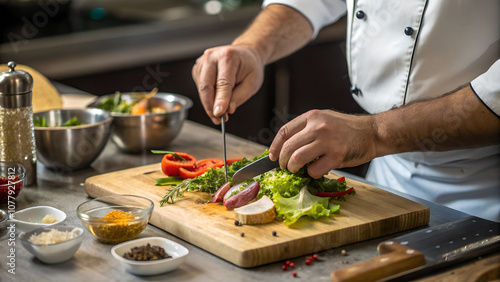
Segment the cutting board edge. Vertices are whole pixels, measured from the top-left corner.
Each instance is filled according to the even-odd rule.
[[[326,236],[341,238],[343,236],[337,236],[336,232],[341,232],[345,233],[346,229],[336,231],[318,235],[300,238],[272,245],[264,245],[260,247],[236,249],[230,244],[222,244],[218,241],[208,244],[203,240],[200,239],[202,234],[189,235],[185,232],[176,232],[177,228],[173,228],[165,231],[206,251],[239,267],[246,268],[252,268],[279,261],[316,253],[324,251],[354,243],[390,235],[428,225],[430,218],[430,209],[426,206],[424,209],[409,212],[401,216],[383,219],[376,222],[378,224],[389,223],[394,220],[398,223],[412,222],[405,225],[396,225],[394,229],[386,231],[373,229],[374,222],[348,227],[349,231],[352,229],[353,236],[349,236],[347,240],[338,240],[318,248],[316,244],[314,245],[310,244],[309,240],[323,240],[319,237]],[[226,252],[221,252],[222,248],[234,250],[229,257]],[[305,249],[299,249],[294,246],[301,242],[304,242]],[[295,250],[285,254],[279,251],[283,249]],[[160,228],[152,222],[149,222],[153,225]]]

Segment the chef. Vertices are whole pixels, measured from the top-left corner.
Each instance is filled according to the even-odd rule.
[[[320,29],[347,14],[347,58],[353,98],[371,115],[349,115],[330,110],[312,110],[292,120],[279,130],[270,148],[270,159],[279,159],[280,166],[294,172],[309,162],[308,172],[313,177],[320,177],[332,169],[355,166],[371,161],[366,179],[375,183],[477,216],[500,222],[500,16],[500,0],[430,1],[419,0],[399,1],[378,1],[296,0],[269,0],[263,2],[263,9],[248,29],[230,45],[207,49],[193,67],[193,77],[208,116],[217,124],[224,113],[232,114],[262,86],[265,65],[284,57],[301,48],[317,35]],[[333,91],[330,98],[335,99]]]

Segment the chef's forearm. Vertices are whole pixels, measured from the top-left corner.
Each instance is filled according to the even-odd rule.
[[[268,64],[286,56],[301,48],[310,41],[313,31],[311,24],[304,16],[292,8],[283,5],[273,4],[264,8],[247,30],[232,43],[232,45],[241,45],[252,46],[259,54],[264,64]]]
[[[406,106],[388,111],[374,116],[374,124],[376,129],[377,143],[377,156],[406,152],[419,151],[440,151],[476,147],[496,144],[500,142],[500,119],[485,106],[469,86],[467,86],[449,95],[429,101],[419,102]]]

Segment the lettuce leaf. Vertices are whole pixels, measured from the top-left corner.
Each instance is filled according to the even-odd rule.
[[[287,170],[278,169],[270,171],[260,175],[258,181],[260,185],[262,193],[272,198],[274,194],[279,194],[284,197],[290,197],[294,196],[298,194],[302,187],[306,186],[312,178],[303,175],[299,173],[294,174]]]
[[[285,226],[289,226],[295,223],[301,216],[309,216],[315,219],[324,216],[328,216],[332,213],[339,211],[340,206],[335,204],[330,203],[329,198],[313,196],[308,190],[307,186],[303,186],[298,194],[292,197],[287,198],[282,196],[278,193],[274,194],[273,199],[279,217],[283,218]]]

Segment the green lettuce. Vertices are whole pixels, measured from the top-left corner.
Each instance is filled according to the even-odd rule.
[[[329,198],[313,196],[308,190],[307,186],[303,186],[297,195],[287,198],[282,196],[278,193],[274,194],[273,199],[278,216],[278,217],[283,218],[285,226],[289,226],[293,224],[302,216],[309,216],[315,219],[324,216],[330,216],[331,213],[338,212],[341,206],[331,203]]]
[[[272,170],[265,173],[261,174],[257,181],[259,182],[260,186],[260,194],[269,196],[271,199],[276,193],[284,197],[290,197],[294,196],[298,194],[302,187],[308,185],[312,178],[308,176],[306,171],[307,170],[303,169],[297,173],[292,173],[286,169],[284,170],[277,168],[276,170]]]

